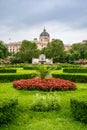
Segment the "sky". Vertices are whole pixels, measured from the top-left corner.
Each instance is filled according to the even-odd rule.
[[[62,40],[64,44],[71,44],[79,42],[82,42],[82,40],[87,40],[87,0],[0,0],[0,40],[4,41],[5,43],[14,42],[25,40],[32,40],[35,38],[39,38],[40,33],[43,31],[44,27],[45,27],[47,31],[50,35],[51,39],[55,38]]]

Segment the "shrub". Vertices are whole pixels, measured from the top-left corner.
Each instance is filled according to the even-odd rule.
[[[23,89],[28,90],[26,89],[31,90],[37,90],[50,91],[59,90],[63,91],[70,90],[75,90],[76,88],[76,87],[75,83],[72,82],[68,80],[59,79],[53,78],[39,79],[41,78],[35,78],[31,79],[23,80],[18,80],[13,82],[13,86],[17,88],[18,89]]]
[[[76,120],[81,121],[85,123],[87,123],[87,99],[86,101],[83,99],[71,99],[70,103],[72,116],[76,119]]]
[[[51,68],[49,69],[51,70],[61,70],[63,68],[59,65],[47,65],[47,69]]]
[[[42,79],[44,79],[46,77],[48,77],[46,76],[50,73],[51,67],[47,67],[46,65],[38,65],[37,67],[36,65],[37,75]]]
[[[26,70],[35,70],[35,65],[27,65],[29,66],[24,66],[23,69]]]
[[[64,71],[62,72],[71,73],[87,73],[87,68],[78,68],[80,69],[76,68],[67,68],[62,70]]]
[[[72,81],[75,82],[87,82],[87,75],[83,75],[79,74],[80,75],[72,74],[62,74],[56,73],[52,73],[52,77],[57,78],[59,78]]]
[[[6,98],[2,98],[1,100],[0,98],[0,123],[8,123],[6,122],[10,121],[15,117],[16,117],[17,106],[18,104],[18,100],[14,98],[15,99],[9,98],[11,99]]]
[[[0,73],[17,73],[15,72],[18,70],[14,69],[2,68],[2,70],[0,67]]]
[[[59,111],[60,110],[59,97],[56,95],[48,95],[50,94],[46,95],[42,95],[38,94],[34,97],[34,101],[30,106],[30,110],[41,112],[39,111],[53,111],[51,110]]]
[[[32,78],[36,76],[36,73],[31,73],[27,74],[8,74],[10,75],[6,74],[2,75],[0,73],[0,81],[3,82],[12,81],[21,79],[25,79]]]
[[[60,63],[61,67],[65,68],[69,68],[67,67],[72,68],[70,67],[75,68],[79,68],[83,66],[79,65],[69,64],[63,64],[65,63],[61,64]]]

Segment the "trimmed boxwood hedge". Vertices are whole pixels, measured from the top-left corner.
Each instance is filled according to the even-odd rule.
[[[8,99],[10,98],[1,98],[0,101],[0,123],[7,123],[7,122],[12,120],[12,119],[18,115],[16,115],[17,111],[18,99],[15,98],[11,99],[13,98]]]
[[[6,74],[2,75],[0,73],[0,81],[3,82],[12,81],[21,79],[25,79],[32,78],[36,76],[36,73],[31,73],[27,74],[8,74],[10,75]]]
[[[63,64],[65,63],[61,64],[60,63],[61,67],[66,68],[70,67],[75,68],[79,68],[83,66],[79,65],[69,64]]]
[[[85,123],[87,123],[87,100],[84,99],[86,98],[82,99],[71,99],[70,102],[70,106],[72,115],[76,120],[81,121]]]
[[[1,69],[0,67],[0,73],[16,73],[17,71],[18,70],[14,69],[3,68]]]
[[[70,73],[87,73],[87,68],[65,68],[64,67],[63,72]]]
[[[86,83],[87,81],[87,75],[80,75],[82,74],[77,75],[71,74],[62,74],[56,73],[52,73],[52,77],[59,78],[72,81],[75,82],[82,82]]]
[[[34,70],[36,68],[33,66],[26,66],[22,68],[25,70]]]

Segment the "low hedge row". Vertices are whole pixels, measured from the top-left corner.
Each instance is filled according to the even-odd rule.
[[[70,73],[87,73],[87,68],[65,68],[64,67],[63,72]]]
[[[3,98],[4,99],[0,99],[0,123],[8,123],[6,122],[10,121],[15,117],[16,117],[17,108],[18,102],[18,100],[14,98],[15,99],[11,99]]]
[[[17,80],[22,79],[27,79],[32,78],[36,76],[36,73],[30,73],[28,74],[11,74],[7,75],[9,74],[0,75],[0,82],[5,82]]]
[[[73,67],[77,68],[78,66],[78,68],[82,66],[80,65],[68,64],[64,64],[64,63],[59,65],[64,68],[70,67],[75,68]]]
[[[72,115],[76,120],[81,121],[85,123],[87,123],[87,99],[86,101],[83,99],[84,100],[80,99],[71,99],[70,102],[71,111]]]
[[[17,71],[18,70],[14,69],[3,68],[1,69],[0,67],[0,73],[16,73]]]
[[[35,66],[31,65],[33,66],[26,66],[22,68],[25,70],[35,70]]]
[[[75,82],[82,82],[86,83],[87,81],[87,75],[80,75],[82,74],[77,75],[71,74],[62,74],[56,73],[52,73],[52,77],[59,78],[72,81]]]

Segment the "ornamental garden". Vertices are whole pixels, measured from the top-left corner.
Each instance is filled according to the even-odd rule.
[[[49,130],[63,130],[67,129],[74,130],[86,130],[87,128],[87,67],[83,65],[78,65],[59,63],[48,65],[40,64],[42,65],[35,65],[24,63],[21,64],[7,65],[1,65],[0,68],[0,125],[1,123],[0,128],[2,130],[29,130],[27,129],[34,130],[44,130],[42,129]]]

